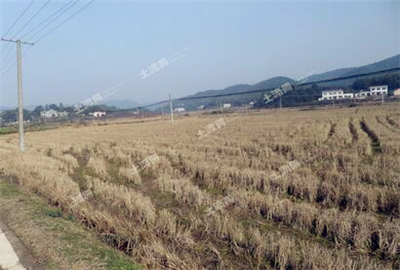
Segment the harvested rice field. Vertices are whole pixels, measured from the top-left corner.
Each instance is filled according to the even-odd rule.
[[[400,269],[400,107],[393,105],[380,106],[308,110],[292,109],[250,111],[244,114],[193,115],[176,119],[174,125],[167,119],[157,118],[140,121],[100,122],[86,126],[74,126],[38,132],[27,132],[25,139],[27,151],[21,154],[18,149],[18,134],[0,135],[0,169],[2,175],[14,179],[19,189],[42,196],[66,215],[72,215],[81,226],[93,232],[102,241],[132,257],[144,269],[393,269]]]

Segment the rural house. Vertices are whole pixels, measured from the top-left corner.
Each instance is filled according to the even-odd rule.
[[[95,111],[97,112],[92,112],[88,114],[91,115],[95,117],[101,117],[107,114],[105,113],[107,112]]]
[[[68,116],[68,112],[62,111],[64,112],[58,112],[52,109],[51,109],[47,111],[42,111],[40,114],[42,118],[46,118],[59,117],[63,117]]]
[[[353,98],[353,94],[351,93],[343,93],[343,90],[341,89],[336,89],[338,90],[333,90],[323,91],[322,93],[322,97],[317,100],[321,101],[325,100],[342,99],[351,99]]]

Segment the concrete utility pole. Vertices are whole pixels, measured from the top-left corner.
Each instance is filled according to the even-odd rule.
[[[20,40],[16,40],[6,39],[2,38],[1,40],[7,42],[12,42],[16,43],[17,63],[18,73],[17,71],[18,91],[18,113],[19,135],[19,143],[20,151],[23,152],[25,151],[24,143],[23,124],[24,120],[23,115],[23,103],[22,82],[22,73],[21,44],[30,45],[34,45],[34,43],[32,43],[24,42]]]
[[[282,105],[281,96],[280,97],[280,109],[282,109]]]
[[[171,119],[173,125],[174,123],[173,111],[172,106],[171,93],[169,93],[169,97],[170,107]]]

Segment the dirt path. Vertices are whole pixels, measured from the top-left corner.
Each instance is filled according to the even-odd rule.
[[[40,268],[35,258],[31,254],[28,250],[7,226],[0,220],[0,269],[7,270],[25,270],[23,269],[32,270],[39,270]]]
[[[49,204],[46,199],[37,195],[20,190],[12,180],[7,180],[0,175],[0,220],[4,223],[0,223],[1,230],[6,233],[8,239],[24,267],[18,269],[41,270],[50,270],[91,269],[101,270],[106,269],[115,270],[119,269],[134,270],[141,269],[131,257],[110,247],[95,235],[82,226],[69,215],[65,214],[58,208]],[[17,268],[0,269],[1,270],[17,270]]]

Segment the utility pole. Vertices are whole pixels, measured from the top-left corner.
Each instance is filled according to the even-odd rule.
[[[171,119],[173,125],[174,123],[173,111],[172,106],[171,93],[169,93],[169,97],[170,107]]]
[[[24,141],[24,137],[23,124],[24,120],[23,115],[23,103],[22,82],[22,73],[21,44],[30,45],[34,45],[34,43],[32,43],[24,42],[20,40],[16,40],[6,39],[2,38],[1,40],[7,42],[12,42],[16,43],[17,65],[18,73],[17,71],[18,91],[18,113],[19,135],[19,147],[21,152],[25,152]]]
[[[382,98],[381,99],[382,105],[384,102],[384,93],[382,91],[381,96]]]
[[[282,109],[282,108],[281,95],[280,98],[280,109]]]

